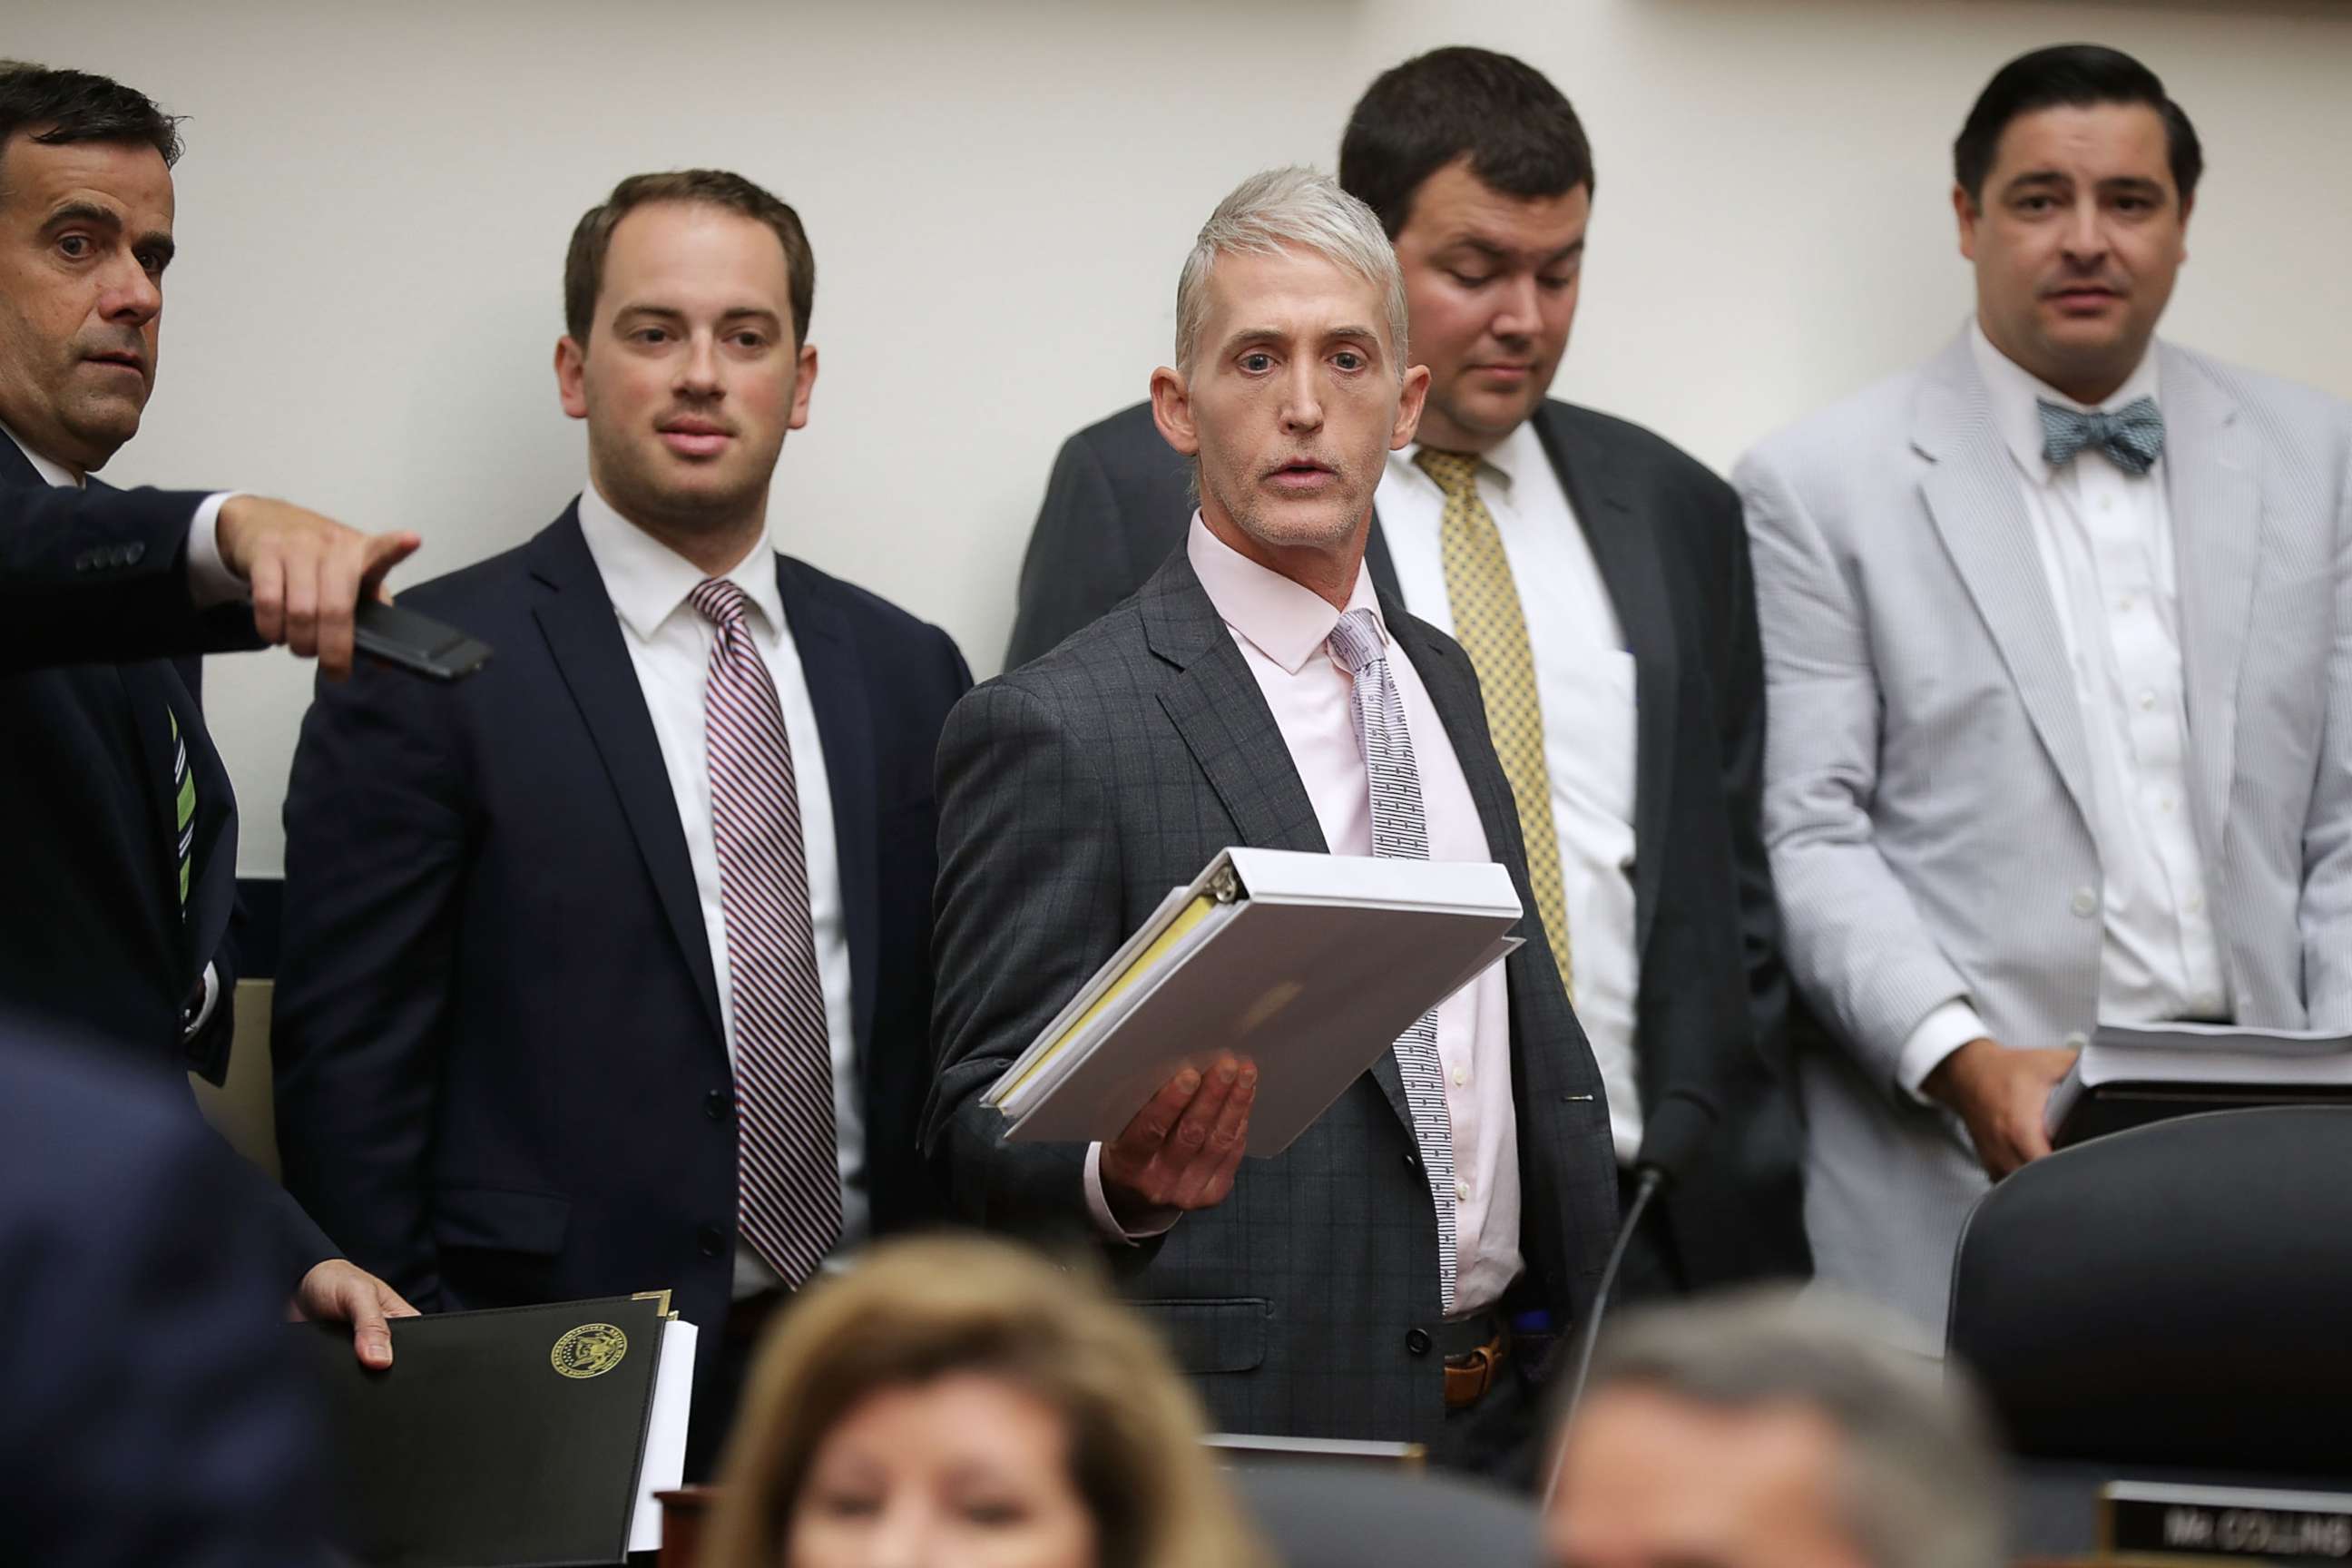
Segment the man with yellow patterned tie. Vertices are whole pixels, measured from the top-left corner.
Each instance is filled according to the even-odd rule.
[[[1594,184],[1591,148],[1572,107],[1539,72],[1509,56],[1455,47],[1410,59],[1378,78],[1354,109],[1341,146],[1339,183],[1381,216],[1407,281],[1412,355],[1432,374],[1417,443],[1388,456],[1366,558],[1376,583],[1462,643],[1477,668],[1493,740],[1517,803],[1538,910],[1608,1087],[1616,1152],[1628,1170],[1649,1159],[1674,1166],[1664,1213],[1643,1223],[1622,1288],[1646,1296],[1811,1269],[1800,1214],[1799,1134],[1781,1066],[1785,981],[1758,814],[1765,712],[1748,552],[1735,494],[1719,478],[1648,430],[1545,395],[1563,356],[1577,303]],[[1124,598],[1182,542],[1192,508],[1186,470],[1139,405],[1073,436],[1061,451],[1028,553],[1007,666],[1026,663]]]

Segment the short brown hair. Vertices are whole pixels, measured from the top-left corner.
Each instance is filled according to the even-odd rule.
[[[175,163],[183,149],[175,117],[166,114],[146,95],[101,75],[0,58],[0,148],[20,132],[45,145],[92,142],[143,143],[156,148],[168,167]]]
[[[1202,1447],[1200,1406],[1150,1329],[1097,1287],[1006,1242],[973,1237],[938,1237],[876,1245],[844,1275],[825,1277],[804,1289],[761,1348],[728,1446],[720,1504],[701,1557],[711,1568],[768,1568],[791,1525],[814,1458],[832,1430],[871,1394],[967,1372],[999,1377],[1052,1406],[1066,1425],[1072,1482],[1094,1518],[1098,1562],[1125,1568],[1255,1568],[1267,1562]]]
[[[697,203],[722,207],[761,222],[776,234],[784,249],[795,345],[805,344],[814,300],[815,261],[799,216],[792,206],[751,181],[731,172],[698,169],[637,174],[621,180],[605,201],[587,212],[575,227],[569,246],[564,278],[566,331],[585,348],[613,235],[622,218],[639,206],[658,202]]]

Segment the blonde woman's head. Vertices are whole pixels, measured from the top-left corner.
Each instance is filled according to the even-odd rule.
[[[877,1246],[849,1272],[810,1287],[761,1350],[730,1447],[709,1561],[725,1568],[1236,1568],[1261,1562],[1202,1448],[1199,1409],[1151,1333],[1090,1282],[1006,1245],[972,1238],[937,1238]]]

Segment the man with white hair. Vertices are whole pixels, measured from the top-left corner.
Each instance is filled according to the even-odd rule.
[[[1895,1347],[1898,1331],[1856,1306],[1815,1294],[1763,1289],[1612,1319],[1583,1403],[1566,1432],[1545,1533],[1555,1568],[1994,1568],[2007,1559],[2000,1466],[1981,1407],[1964,1374]]]
[[[1428,379],[1409,359],[1402,274],[1374,214],[1327,178],[1296,168],[1254,176],[1224,199],[1203,227],[1178,283],[1175,360],[1150,379],[1158,428],[1196,468],[1200,504],[1184,545],[1131,600],[1039,660],[974,690],[953,710],[940,742],[934,1044],[942,1065],[924,1131],[962,1217],[992,1229],[1093,1240],[1126,1294],[1160,1325],[1219,1427],[1241,1432],[1425,1442],[1443,1463],[1507,1473],[1524,1454],[1546,1338],[1571,1326],[1588,1301],[1616,1213],[1606,1097],[1547,944],[1537,939],[1421,1020],[1280,1157],[1242,1164],[1255,1065],[1230,1058],[1171,1080],[1108,1145],[1010,1144],[983,1092],[1161,899],[1229,845],[1353,855],[1417,838],[1428,858],[1500,861],[1532,910],[1521,832],[1464,650],[1374,589],[1362,560],[1384,455],[1412,440]]]

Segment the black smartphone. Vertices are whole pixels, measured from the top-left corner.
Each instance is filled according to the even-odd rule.
[[[453,682],[477,671],[493,656],[491,647],[452,626],[396,605],[368,599],[357,606],[354,625],[356,647],[361,653],[437,681]]]

